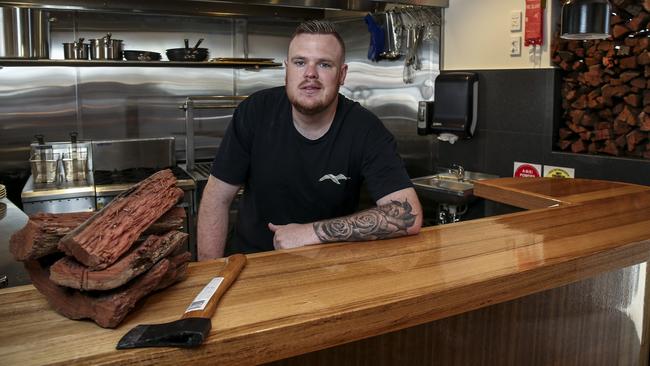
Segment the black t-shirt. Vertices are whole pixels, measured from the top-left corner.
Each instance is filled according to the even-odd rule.
[[[336,113],[332,125],[325,135],[316,140],[310,140],[301,135],[293,125],[291,107],[284,87],[277,87],[256,92],[240,104],[235,112],[213,163],[211,173],[215,177],[232,185],[244,185],[244,193],[239,205],[237,224],[225,250],[228,254],[238,252],[246,253],[273,250],[273,234],[266,224],[307,223],[351,214],[357,210],[362,182],[366,182],[368,192],[375,201],[392,192],[412,186],[402,160],[397,153],[395,139],[377,117],[357,103],[339,94]]]

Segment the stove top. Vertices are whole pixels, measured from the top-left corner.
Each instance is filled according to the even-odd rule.
[[[93,172],[94,182],[95,185],[112,185],[136,183],[142,181],[161,169],[153,168],[130,168],[128,169],[111,171],[105,170],[96,170]],[[193,178],[184,170],[177,166],[169,167],[169,168],[178,180],[190,180]]]

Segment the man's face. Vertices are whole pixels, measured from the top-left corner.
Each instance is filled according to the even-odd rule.
[[[306,115],[313,115],[323,111],[337,99],[339,86],[343,85],[347,70],[347,65],[343,63],[343,50],[333,35],[309,34],[300,34],[293,39],[290,44],[286,64],[286,73],[285,80],[288,97],[294,108],[299,112]]]

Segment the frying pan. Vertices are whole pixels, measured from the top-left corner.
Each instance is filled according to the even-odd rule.
[[[207,48],[188,49],[184,48],[174,48],[172,49],[167,49],[166,52],[167,58],[171,61],[205,61],[208,57],[209,53]]]
[[[126,60],[133,61],[160,61],[161,57],[161,53],[147,51],[135,50],[123,50],[123,55]]]
[[[200,48],[198,47],[204,39],[199,39],[195,46],[192,48],[188,48],[188,41],[189,40],[185,39],[185,43],[186,47],[182,48],[177,48],[167,49],[166,52],[167,58],[171,61],[205,61],[208,57],[209,53],[207,48]]]

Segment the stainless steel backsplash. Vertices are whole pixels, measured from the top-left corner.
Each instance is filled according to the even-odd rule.
[[[184,161],[184,112],[179,108],[187,96],[210,95],[247,95],[257,90],[284,84],[284,68],[255,70],[219,68],[137,67],[5,67],[0,70],[0,171],[11,169],[28,169],[29,145],[35,134],[44,134],[47,141],[67,141],[70,132],[77,131],[80,139],[112,139],[175,136],[177,160]],[[295,20],[181,17],[83,13],[55,13],[57,20],[53,25],[51,59],[63,59],[62,43],[80,38],[98,38],[109,32],[117,39],[124,40],[125,48],[161,52],[168,48],[183,47],[183,38],[189,38],[191,44],[204,37],[203,47],[209,48],[211,57],[269,57],[284,61],[290,36],[297,24]],[[433,40],[425,42],[419,53],[422,60],[422,70],[417,72],[414,83],[406,85],[402,80],[403,60],[373,63],[366,58],[370,37],[362,17],[334,20],[346,42],[349,73],[341,92],[374,112],[397,138],[399,150],[412,176],[428,174],[435,159],[434,139],[417,135],[415,122],[418,100],[431,100],[433,81],[439,72],[440,29]],[[195,112],[196,158],[211,159],[231,117],[232,110],[200,110]]]

